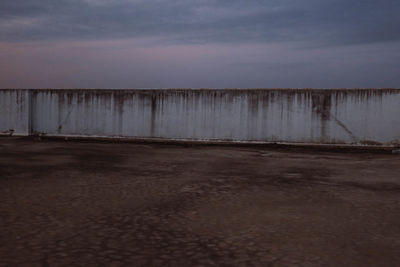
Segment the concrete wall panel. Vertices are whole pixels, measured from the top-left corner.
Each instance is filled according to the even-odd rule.
[[[0,129],[7,129],[14,125],[17,117],[25,114],[23,122],[30,124],[33,132],[50,135],[77,135],[119,137],[218,140],[248,141],[289,142],[353,144],[383,144],[387,145],[400,143],[400,90],[390,89],[307,90],[303,89],[259,89],[241,90],[237,89],[173,90],[74,90],[30,90],[31,104],[31,121],[27,123],[26,106],[21,98],[25,91],[15,90],[9,91],[0,90],[0,103],[13,103],[0,109],[9,111],[7,116],[0,115]],[[29,130],[28,126],[20,125],[18,129]]]
[[[30,95],[28,90],[4,90],[0,90],[0,134],[9,134],[24,135],[28,135],[29,131],[30,123],[29,124],[30,118]]]

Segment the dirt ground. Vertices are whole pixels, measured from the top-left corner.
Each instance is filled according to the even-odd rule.
[[[113,143],[46,141],[35,141],[24,138],[0,138],[0,266],[400,266],[400,155],[363,153],[340,153],[247,147],[189,146]]]

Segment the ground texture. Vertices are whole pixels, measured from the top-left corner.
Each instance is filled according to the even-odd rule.
[[[400,266],[400,155],[336,153],[256,148],[155,145],[112,143],[87,143],[55,141],[36,141],[14,138],[0,138],[0,266]]]

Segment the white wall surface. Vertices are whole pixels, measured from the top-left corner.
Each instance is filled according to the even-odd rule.
[[[27,135],[29,132],[29,90],[7,90],[3,89],[5,90],[0,90],[0,134],[10,134]]]
[[[0,112],[0,130],[12,128],[29,131],[29,122],[32,132],[50,135],[78,135],[116,137],[125,137],[218,140],[249,141],[290,142],[354,144],[383,144],[388,145],[400,143],[400,90],[390,89],[311,90],[305,89],[261,89],[181,90],[168,89],[164,90],[80,90],[76,89],[66,90],[30,90],[31,118],[28,123],[27,106],[26,101],[21,100],[27,91],[15,90],[0,90]],[[3,102],[9,104],[3,107]]]

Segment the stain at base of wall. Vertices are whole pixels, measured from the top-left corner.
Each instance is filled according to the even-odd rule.
[[[5,135],[12,136],[14,132],[14,129],[9,129],[9,130],[1,132],[1,135]]]
[[[379,142],[371,140],[362,140],[364,141],[360,141],[360,144],[364,145],[375,146],[382,146],[383,144]]]

